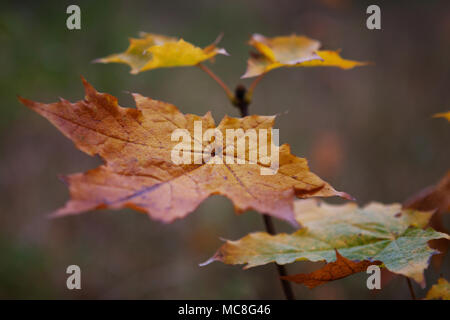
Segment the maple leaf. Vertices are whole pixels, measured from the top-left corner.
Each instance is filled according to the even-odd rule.
[[[332,281],[344,278],[353,274],[366,271],[369,266],[374,264],[378,265],[382,262],[374,262],[366,260],[355,262],[344,257],[336,250],[336,261],[328,263],[326,265],[319,269],[307,274],[298,274],[280,277],[283,279],[304,285],[311,289],[315,287],[326,283]]]
[[[244,268],[249,268],[273,262],[280,264],[285,264],[303,260],[334,262],[336,257],[335,249],[339,250],[342,256],[353,261],[380,261],[391,272],[408,276],[424,286],[423,270],[428,266],[429,259],[436,251],[429,248],[427,244],[429,240],[441,238],[450,239],[447,234],[438,232],[430,228],[424,230],[432,214],[431,212],[423,212],[411,210],[402,210],[400,204],[385,205],[378,203],[372,203],[362,208],[353,203],[341,205],[331,205],[310,200],[296,200],[295,205],[296,218],[303,228],[291,234],[284,234],[272,235],[262,232],[252,233],[236,241],[226,241],[206,264],[216,260],[228,264],[246,264]]]
[[[438,283],[433,285],[428,292],[425,298],[425,299],[430,300],[440,299],[441,300],[450,300],[450,286],[449,282],[445,279],[444,278],[440,278],[439,280],[438,278]]]
[[[294,197],[305,198],[319,196],[335,196],[350,197],[346,194],[337,191],[310,171],[305,159],[296,157],[290,153],[290,147],[286,144],[279,147],[278,171],[271,175],[261,175],[261,169],[267,169],[267,164],[251,162],[240,163],[239,154],[231,154],[234,163],[215,164],[210,161],[191,164],[175,164],[171,159],[172,152],[178,143],[171,136],[175,129],[184,129],[195,138],[195,123],[200,120],[202,129],[218,128],[228,140],[227,129],[271,129],[276,117],[254,115],[241,118],[224,117],[217,128],[209,112],[202,117],[190,114],[183,114],[173,105],[148,98],[134,93],[137,109],[120,107],[115,96],[98,92],[83,79],[86,98],[73,104],[63,99],[57,103],[45,104],[21,98],[21,102],[50,121],[81,150],[90,155],[100,155],[106,164],[83,173],[73,174],[63,178],[69,187],[71,198],[64,207],[57,210],[55,216],[75,214],[91,210],[107,208],[117,209],[127,207],[147,213],[152,218],[166,222],[186,216],[211,195],[222,195],[231,199],[238,213],[253,209],[288,221],[295,224],[293,205]],[[194,160],[203,155],[200,150],[208,150],[209,141],[200,141],[196,148],[194,140]],[[245,157],[250,155],[250,146],[244,142],[247,147]]]
[[[338,51],[331,51],[319,50],[321,43],[317,41],[304,36],[290,35],[292,36],[282,36],[271,38],[267,38],[258,34],[253,34],[249,42],[259,53],[252,53],[247,63],[247,69],[245,73],[241,78],[248,78],[258,76],[276,68],[283,67],[305,67],[328,66],[332,66],[344,69],[350,69],[359,66],[367,65],[369,63],[349,60],[341,58]]]
[[[404,209],[405,208],[426,211],[436,211],[430,222],[431,227],[438,231],[448,233],[448,232],[444,226],[443,219],[443,214],[450,212],[450,170],[446,174],[436,185],[425,188],[409,198],[403,204]],[[430,242],[431,247],[439,250],[440,253],[432,257],[433,264],[436,268],[440,268],[449,246],[449,242],[443,239],[437,239]]]
[[[435,118],[443,118],[447,119],[450,123],[450,111],[446,112],[440,113],[438,113],[432,116]]]
[[[216,48],[216,44],[220,41],[221,36],[218,37],[215,42],[203,49],[181,39],[154,34],[146,33],[140,33],[140,38],[130,38],[130,42],[129,46],[125,52],[111,55],[104,58],[94,60],[94,62],[101,63],[121,63],[128,64],[131,68],[131,73],[136,74],[143,71],[165,67],[193,66],[203,61],[211,59],[218,54],[228,55],[224,48]]]
[[[420,191],[405,201],[406,202],[402,205],[406,208],[429,211],[434,210],[439,213],[450,212],[450,171],[448,171],[444,177],[434,186],[428,187]]]

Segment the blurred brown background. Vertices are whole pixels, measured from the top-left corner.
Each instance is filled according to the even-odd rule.
[[[211,68],[231,86],[236,86],[245,70],[249,48],[246,42],[254,31],[269,36],[297,33],[321,40],[325,49],[341,49],[345,58],[374,61],[376,65],[347,71],[331,68],[279,69],[270,73],[256,89],[250,112],[261,114],[280,114],[276,124],[280,131],[280,142],[291,144],[294,154],[308,158],[313,171],[336,187],[355,196],[360,204],[374,200],[387,203],[400,202],[423,187],[435,183],[449,168],[450,125],[443,119],[431,119],[433,114],[450,108],[450,1],[344,1],[332,0],[310,1],[203,1],[131,2],[127,1],[77,1],[2,3],[0,24],[0,298],[61,298],[65,299],[150,298],[206,299],[283,298],[274,265],[269,265],[248,270],[215,263],[206,267],[199,267],[221,244],[219,237],[235,239],[263,228],[261,216],[253,212],[236,217],[229,201],[220,197],[210,198],[185,219],[167,226],[149,219],[144,215],[128,210],[98,212],[53,220],[46,219],[46,214],[64,204],[68,197],[66,187],[57,179],[57,175],[83,171],[96,166],[100,161],[80,152],[47,121],[18,103],[16,94],[41,102],[53,102],[60,96],[73,101],[84,97],[79,75],[84,75],[98,90],[118,96],[121,106],[135,107],[128,91],[136,92],[177,105],[184,112],[203,114],[211,109],[217,122],[226,114],[238,116],[237,110],[230,106],[221,88],[197,68],[160,69],[133,76],[126,65],[99,65],[90,63],[93,59],[124,50],[128,46],[127,38],[143,31],[179,36],[200,46],[208,45],[222,31],[225,35],[221,45],[231,53],[230,57],[218,57]],[[366,288],[366,274],[359,274],[312,290],[294,284],[297,297],[315,299],[410,298],[405,279],[396,278],[375,294]],[[67,291],[65,269],[70,264],[80,265],[82,272],[82,290]],[[366,9],[369,4],[381,5],[382,31],[366,30]],[[66,7],[70,4],[81,5],[81,31],[69,31],[66,27]],[[429,268],[426,274],[429,287],[441,273],[450,278],[448,255],[440,271]],[[321,264],[298,263],[287,266],[290,272],[307,272]],[[290,231],[285,223],[277,222],[278,230]],[[425,293],[415,284],[416,295],[422,297]]]

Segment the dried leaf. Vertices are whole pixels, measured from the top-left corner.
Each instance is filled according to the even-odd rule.
[[[438,113],[433,116],[435,118],[444,118],[448,120],[450,123],[450,111],[447,112],[442,113]]]
[[[355,262],[344,257],[336,250],[336,261],[328,263],[323,267],[308,274],[298,274],[281,277],[283,279],[304,285],[311,289],[315,287],[326,283],[332,281],[344,278],[353,274],[366,271],[369,266],[374,264],[378,265],[382,263],[378,262],[374,262],[366,260]]]
[[[403,205],[406,208],[429,211],[434,210],[439,213],[450,212],[450,171],[448,171],[444,177],[434,186],[428,187],[422,190],[418,193],[409,198]]]
[[[224,49],[216,47],[217,42],[220,41],[221,36],[212,44],[202,49],[191,44],[182,39],[147,33],[141,33],[139,39],[130,38],[130,44],[128,48],[125,52],[111,55],[106,57],[95,60],[94,62],[105,63],[121,63],[128,64],[131,68],[131,73],[136,74],[143,71],[159,68],[166,67],[191,66],[196,65],[201,62],[212,58],[218,54],[228,55]]]
[[[448,233],[448,232],[444,226],[443,219],[443,213],[450,213],[450,170],[436,185],[425,188],[405,201],[403,205],[404,208],[426,211],[436,211],[430,222],[431,227],[438,231]],[[449,247],[449,242],[443,239],[437,239],[430,242],[431,247],[438,250],[440,253],[433,256],[432,261],[433,264],[438,270],[443,262],[443,259]]]
[[[63,99],[58,103],[44,104],[20,98],[21,102],[49,120],[81,150],[90,155],[98,154],[104,159],[105,164],[89,171],[70,175],[64,178],[70,189],[71,199],[65,206],[55,212],[56,216],[75,214],[91,210],[107,208],[117,209],[127,207],[148,213],[152,218],[166,222],[186,216],[211,195],[222,195],[231,199],[238,213],[253,209],[296,224],[294,217],[293,204],[295,196],[302,198],[321,196],[336,196],[349,197],[344,193],[338,192],[310,171],[305,159],[296,157],[290,153],[290,147],[285,144],[279,148],[279,169],[274,175],[261,175],[261,169],[267,169],[267,164],[246,161],[242,164],[237,163],[239,154],[234,153],[233,164],[214,164],[210,161],[205,162],[201,150],[205,150],[210,142],[200,141],[197,147],[195,141],[191,156],[200,161],[196,164],[175,164],[171,157],[172,150],[180,141],[172,141],[171,136],[175,129],[185,129],[195,138],[195,121],[201,121],[202,130],[216,127],[210,112],[202,117],[190,114],[183,114],[173,105],[134,94],[137,109],[119,107],[116,97],[103,93],[99,93],[83,79],[86,92],[85,100],[71,103]],[[272,128],[275,117],[253,115],[243,118],[224,117],[217,127],[228,140],[225,130],[238,128],[259,130]],[[247,161],[250,150],[246,142],[245,156]],[[228,156],[223,149],[222,156]]]
[[[437,284],[434,284],[428,292],[425,299],[430,300],[450,300],[450,286],[449,282],[445,279],[443,278],[439,278]]]
[[[367,62],[358,62],[341,58],[338,51],[320,51],[320,42],[303,36],[296,35],[267,38],[258,34],[254,34],[249,42],[259,53],[252,54],[247,63],[247,69],[242,78],[254,77],[265,73],[276,68],[283,67],[305,67],[328,66],[338,67],[342,69],[350,69],[359,66],[367,65]]]
[[[430,228],[423,230],[433,213],[408,210],[402,210],[400,204],[385,205],[378,203],[372,203],[362,208],[353,203],[337,205],[320,204],[311,199],[295,201],[295,207],[296,219],[305,227],[292,234],[270,235],[262,232],[252,233],[236,241],[227,241],[207,263],[214,261],[220,261],[227,264],[246,264],[245,269],[273,262],[280,264],[286,264],[301,260],[335,262],[335,249],[339,250],[342,256],[353,261],[380,261],[392,272],[410,277],[424,286],[423,270],[427,268],[429,259],[436,251],[430,249],[427,244],[429,240],[441,238],[450,239],[447,234],[437,232]]]

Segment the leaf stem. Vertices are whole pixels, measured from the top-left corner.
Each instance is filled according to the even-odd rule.
[[[232,100],[234,96],[232,92],[229,88],[217,75],[213,73],[211,69],[208,68],[208,67],[201,63],[197,64],[197,66],[205,72],[222,87],[229,99]]]
[[[406,277],[405,276],[408,285],[412,300],[416,300],[416,298],[412,285],[410,278]]]
[[[236,89],[235,94],[231,101],[240,111],[242,118],[249,115],[248,109],[251,99],[251,95],[249,96],[244,86],[238,85]],[[282,287],[286,300],[295,300],[295,298],[290,282],[286,280],[282,280],[281,277],[287,276],[286,268],[282,265],[276,264],[278,273],[280,277],[280,280]],[[265,214],[262,214],[266,232],[272,235],[276,234],[275,228],[271,217]],[[262,79],[262,74],[252,83],[253,87]]]
[[[265,75],[265,73],[259,75],[250,85],[247,93],[248,99],[251,100],[253,93],[254,90],[258,83],[262,80]]]

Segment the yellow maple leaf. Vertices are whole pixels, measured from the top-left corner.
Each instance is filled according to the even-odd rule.
[[[99,63],[121,63],[128,64],[131,68],[131,73],[136,74],[140,72],[153,69],[166,67],[193,66],[203,61],[208,60],[219,54],[229,55],[224,49],[215,47],[221,39],[221,35],[210,45],[204,48],[198,47],[182,39],[149,33],[141,33],[139,38],[130,38],[130,44],[126,51],[121,53],[111,55],[93,61]]]
[[[434,284],[428,292],[425,298],[427,300],[450,300],[450,286],[449,282],[445,279],[443,278],[439,278],[437,284]]]
[[[350,69],[358,66],[367,65],[368,63],[344,59],[339,55],[339,51],[331,51],[319,50],[320,46],[320,42],[304,36],[298,36],[296,35],[267,38],[258,34],[254,34],[248,43],[255,48],[258,52],[252,54],[247,63],[247,69],[242,78],[248,78],[258,76],[276,68],[285,67],[305,67],[328,66],[338,67],[342,69]]]
[[[450,120],[450,111],[447,112],[439,113],[433,115],[434,118],[444,118],[448,120],[449,122]]]

